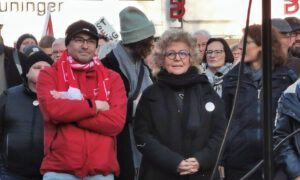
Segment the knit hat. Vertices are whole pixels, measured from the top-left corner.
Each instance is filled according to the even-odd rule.
[[[83,20],[79,20],[79,21],[72,23],[67,29],[65,34],[66,36],[65,41],[65,45],[67,46],[71,40],[71,38],[75,36],[76,34],[81,33],[85,33],[91,36],[97,40],[97,42],[98,42],[99,37],[98,31],[97,31],[96,27],[92,24]]]
[[[31,54],[31,55],[27,57],[23,72],[23,74],[22,74],[25,79],[26,77],[26,75],[29,71],[32,65],[36,63],[36,62],[43,61],[44,61],[50,64],[51,66],[53,62],[53,61],[46,53],[41,50],[36,52],[35,52]]]
[[[25,54],[26,57],[28,57],[36,52],[41,51],[43,50],[39,47],[39,46],[34,44],[30,44],[30,45],[25,46],[23,50],[24,53],[22,54]]]
[[[20,50],[20,47],[23,41],[28,38],[32,38],[35,42],[37,44],[38,44],[36,38],[31,34],[24,34],[20,36],[17,41],[16,45],[16,49]]]
[[[285,19],[289,24],[291,27],[293,32],[299,30],[300,30],[300,20],[296,17],[286,17]]]
[[[121,32],[122,42],[123,44],[127,44],[137,42],[145,39],[149,37],[154,36],[155,32],[154,24],[148,20],[148,19],[143,12],[138,9],[134,7],[129,6],[124,9],[119,13],[120,21]]]
[[[288,33],[292,32],[292,29],[287,21],[283,19],[277,18],[273,18],[271,21],[273,26],[281,33]]]

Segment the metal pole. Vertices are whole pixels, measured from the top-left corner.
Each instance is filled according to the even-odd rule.
[[[262,45],[263,67],[263,112],[264,144],[263,152],[264,158],[264,180],[273,180],[273,171],[272,139],[273,122],[272,117],[272,71],[272,67],[271,44],[271,0],[262,0]]]

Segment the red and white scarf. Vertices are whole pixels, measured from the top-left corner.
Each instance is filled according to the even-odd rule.
[[[82,93],[80,89],[77,81],[73,73],[73,70],[79,70],[86,71],[95,67],[96,67],[96,71],[98,83],[98,93],[96,99],[99,100],[105,101],[109,101],[110,89],[110,81],[108,77],[107,76],[106,70],[101,62],[97,57],[95,54],[92,59],[89,63],[83,64],[79,63],[72,58],[68,53],[66,49],[60,58],[57,62],[58,76],[58,91],[65,95],[66,98],[69,99],[74,100],[72,99],[82,100],[86,98]]]

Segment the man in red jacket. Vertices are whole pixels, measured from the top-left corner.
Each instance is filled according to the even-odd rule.
[[[41,110],[44,117],[44,156],[41,168],[41,172],[44,180],[75,180],[79,179],[90,180],[113,180],[114,176],[119,174],[119,166],[116,157],[116,136],[122,129],[125,123],[127,99],[123,83],[121,77],[115,72],[105,68],[100,61],[95,55],[99,35],[94,25],[85,21],[81,20],[70,25],[67,29],[65,43],[67,48],[57,62],[40,73],[37,84],[37,92]]]

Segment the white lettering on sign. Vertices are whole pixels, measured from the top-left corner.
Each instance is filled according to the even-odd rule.
[[[95,25],[98,29],[101,34],[105,36],[110,40],[108,41],[113,41],[118,40],[119,36],[119,35],[109,23],[104,17],[101,17],[95,24]]]

